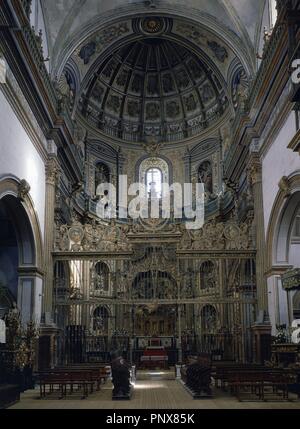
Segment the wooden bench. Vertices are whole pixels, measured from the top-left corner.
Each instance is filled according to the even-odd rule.
[[[108,365],[104,366],[101,364],[102,365],[92,364],[76,364],[76,365],[57,367],[49,371],[64,372],[73,371],[71,372],[80,371],[91,371],[96,373],[94,374],[98,374],[100,384],[103,383],[104,385],[110,376],[111,372],[110,366]]]
[[[103,378],[106,378],[106,373],[103,372],[103,368],[90,369],[68,368],[67,369],[61,368],[56,368],[39,374],[40,392],[41,399],[46,397],[46,387],[49,386],[49,394],[53,393],[56,385],[59,389],[60,393],[60,398],[66,397],[69,388],[69,393],[73,395],[74,389],[77,385],[77,390],[82,390],[83,394],[83,398],[87,397],[89,393],[93,393],[95,385],[97,390],[100,390]]]
[[[215,386],[224,390],[228,387],[228,380],[232,374],[247,372],[248,373],[257,373],[265,370],[265,367],[261,365],[239,364],[227,364],[224,366],[214,366],[212,372],[212,376],[215,382]]]
[[[289,387],[296,382],[296,375],[293,371],[271,368],[259,365],[239,364],[230,363],[223,366],[215,366],[213,373],[213,376],[215,380],[215,385],[225,390],[227,388],[241,400],[242,400],[242,396],[263,401],[269,396],[278,399],[285,400],[289,400]]]
[[[252,399],[261,401],[265,401],[269,397],[272,399],[289,400],[289,386],[295,382],[295,378],[292,374],[269,370],[265,370],[256,373],[244,371],[229,375],[228,383],[233,394],[241,401],[246,398],[247,400]]]

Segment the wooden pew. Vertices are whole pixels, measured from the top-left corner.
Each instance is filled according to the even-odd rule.
[[[264,401],[268,396],[272,396],[278,399],[287,400],[289,399],[289,387],[296,382],[296,375],[294,371],[290,370],[276,369],[259,365],[237,364],[230,363],[223,366],[219,365],[214,368],[213,375],[216,386],[226,390],[227,386],[233,394],[237,396],[239,400],[242,400],[242,395],[252,399]]]
[[[212,376],[215,381],[215,386],[224,390],[225,390],[228,385],[228,379],[232,374],[244,372],[252,372],[257,373],[257,372],[265,370],[265,367],[261,365],[245,364],[233,363],[222,365],[215,365],[212,371]]]
[[[284,373],[267,369],[256,373],[252,372],[241,372],[230,375],[228,382],[232,392],[238,399],[240,402],[246,395],[246,398],[255,400],[264,401],[269,397],[273,399],[289,400],[289,386],[294,383],[295,377],[290,373]]]
[[[110,366],[108,365],[104,366],[103,364],[99,365],[100,364],[77,364],[73,365],[60,367],[56,367],[54,370],[58,372],[60,371],[64,372],[65,371],[91,371],[97,373],[98,373],[99,378],[99,382],[105,384],[110,376],[111,372]]]
[[[65,397],[69,386],[69,393],[72,394],[76,385],[78,389],[83,389],[83,397],[87,396],[89,392],[93,394],[94,385],[98,391],[101,387],[101,383],[106,381],[110,374],[110,370],[105,367],[97,365],[87,365],[83,364],[81,365],[77,365],[65,367],[59,367],[39,373],[40,387],[40,394],[43,399],[46,395],[46,386],[49,386],[49,393],[53,393],[55,386],[58,386],[61,394],[61,398]]]
[[[95,383],[95,379],[91,373],[87,372],[79,372],[67,372],[69,373],[61,372],[52,372],[45,374],[41,374],[39,379],[40,387],[40,397],[44,399],[47,395],[46,390],[47,385],[49,388],[48,394],[50,394],[54,392],[56,385],[60,393],[60,399],[66,398],[68,391],[69,386],[69,393],[72,394],[75,386],[82,391],[82,399],[85,399],[89,394],[89,389],[92,394],[93,390],[93,387]]]

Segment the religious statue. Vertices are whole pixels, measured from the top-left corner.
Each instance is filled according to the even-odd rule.
[[[209,161],[204,161],[200,166],[198,172],[198,179],[199,183],[203,183],[204,184],[205,192],[208,196],[209,195],[213,193],[213,184],[212,169],[211,162]]]
[[[101,186],[102,185],[110,183],[110,171],[107,165],[103,163],[98,163],[95,168],[95,183],[96,195],[98,196],[101,189],[100,190]]]

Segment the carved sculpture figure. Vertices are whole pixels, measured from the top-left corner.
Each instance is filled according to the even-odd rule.
[[[199,166],[198,173],[198,180],[199,182],[204,184],[206,194],[212,194],[213,190],[213,181],[212,170],[212,166],[210,161],[205,161]]]

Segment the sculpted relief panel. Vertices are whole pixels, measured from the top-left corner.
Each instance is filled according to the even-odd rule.
[[[190,231],[183,229],[183,233],[181,241],[178,247],[183,250],[248,250],[253,249],[253,245],[251,237],[251,224],[243,223],[239,225],[233,221],[226,223],[218,223],[215,219],[205,224],[201,229],[194,231]]]
[[[90,223],[83,224],[76,220],[74,220],[71,226],[63,225],[57,227],[56,236],[56,241],[55,246],[57,251],[72,251],[76,252],[83,251],[93,251],[106,252],[131,251],[132,247],[127,238],[126,233],[126,227],[116,225],[116,223],[113,219],[109,225],[103,225],[99,224],[94,221]]]

